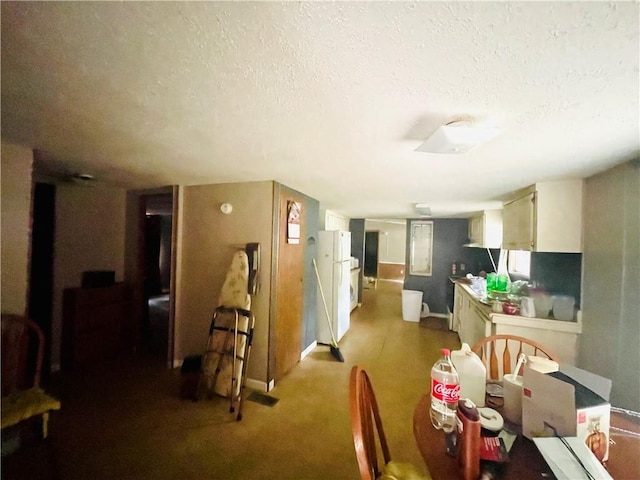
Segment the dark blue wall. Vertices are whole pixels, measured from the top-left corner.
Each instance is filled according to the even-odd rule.
[[[303,213],[305,216],[306,234],[306,244],[304,250],[304,284],[303,313],[303,336],[302,351],[313,343],[316,339],[317,305],[317,280],[313,266],[313,259],[317,257],[317,243],[319,224],[319,202],[311,197],[305,196],[305,201]]]
[[[576,253],[554,253],[532,252],[531,256],[530,275],[530,281],[551,294],[561,294],[573,296],[576,301],[576,306],[580,307],[581,301],[581,280],[582,254]]]
[[[463,245],[468,241],[468,219],[432,219],[434,226],[433,231],[432,276],[413,276],[409,274],[410,248],[411,237],[410,226],[411,220],[407,220],[406,274],[403,289],[423,291],[423,302],[427,303],[431,312],[447,314],[447,290],[450,286],[449,278],[452,273],[452,266],[454,262],[466,264],[471,261],[471,255]]]

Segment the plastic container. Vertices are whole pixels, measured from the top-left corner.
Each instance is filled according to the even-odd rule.
[[[493,272],[487,274],[486,279],[486,288],[487,294],[490,298],[492,296],[493,292],[497,290],[497,274]]]
[[[523,383],[523,376],[512,374],[507,374],[503,376],[503,391],[504,399],[503,414],[506,420],[511,423],[517,425],[522,425],[522,405]]]
[[[500,292],[506,292],[508,291],[509,283],[510,283],[508,274],[500,274],[497,276],[496,285],[496,290]]]
[[[564,295],[553,296],[553,315],[555,319],[560,320],[568,321],[573,320],[574,316],[574,312],[575,300],[573,297]]]
[[[402,290],[402,310],[403,320],[413,322],[419,322],[421,314],[423,302],[422,303],[423,291],[406,290]]]
[[[433,366],[431,370],[431,403],[430,414],[432,425],[437,429],[441,429],[446,433],[452,433],[456,425],[456,415],[458,403],[460,396],[460,387],[459,376],[451,360],[450,354],[450,350],[445,348],[440,351],[442,355],[439,359]]]
[[[467,343],[463,343],[461,349],[451,352],[451,360],[458,373],[460,385],[460,398],[465,398],[469,399],[477,406],[483,407],[485,403],[486,377],[486,368],[481,359],[472,351]]]
[[[531,294],[534,300],[534,302],[536,317],[541,318],[549,318],[549,313],[553,305],[552,297],[547,294],[543,292],[536,292]]]

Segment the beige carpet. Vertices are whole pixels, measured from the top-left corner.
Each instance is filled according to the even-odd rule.
[[[421,318],[419,323],[420,327],[434,330],[447,331],[449,330],[448,325],[448,320],[445,318],[429,316],[424,318]]]
[[[4,469],[9,464],[3,459],[2,479],[30,480],[51,479],[51,466],[56,465],[60,480],[152,479],[157,480],[245,479],[250,480],[355,480],[359,478],[349,418],[348,389],[349,371],[355,363],[368,370],[376,394],[392,457],[399,461],[411,462],[424,470],[424,464],[414,440],[412,419],[415,406],[428,391],[430,370],[441,348],[460,349],[456,333],[437,329],[421,328],[418,323],[402,321],[401,283],[378,281],[378,288],[365,290],[362,307],[353,310],[351,328],[339,344],[346,363],[337,362],[326,346],[319,346],[278,383],[268,395],[279,400],[274,406],[267,406],[251,401],[245,401],[243,421],[239,422],[229,412],[229,402],[221,398],[196,402],[180,399],[180,369],[167,370],[161,361],[153,361],[142,354],[93,369],[55,377],[54,391],[62,401],[61,411],[52,413],[50,424],[50,451],[55,455],[47,461],[47,452],[24,451],[23,463]],[[30,472],[27,466],[49,466],[48,475]]]

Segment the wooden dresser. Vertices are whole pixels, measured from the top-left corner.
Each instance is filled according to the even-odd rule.
[[[63,370],[68,370],[106,358],[122,350],[127,344],[127,337],[132,328],[134,306],[132,289],[130,285],[125,283],[116,283],[110,286],[91,288],[66,288],[63,293],[63,315],[61,357],[61,365]]]

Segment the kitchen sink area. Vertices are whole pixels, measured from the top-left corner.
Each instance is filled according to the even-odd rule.
[[[460,338],[461,343],[467,343],[472,346],[484,337],[497,334],[511,334],[525,337],[544,345],[564,362],[574,365],[576,364],[578,335],[582,334],[582,318],[581,311],[577,310],[572,320],[560,320],[553,318],[544,318],[523,316],[518,314],[508,314],[503,311],[493,311],[495,303],[488,299],[482,290],[474,287],[474,280],[461,277],[451,277],[450,280],[454,286],[453,313],[452,320],[450,324],[452,330],[457,331]]]

